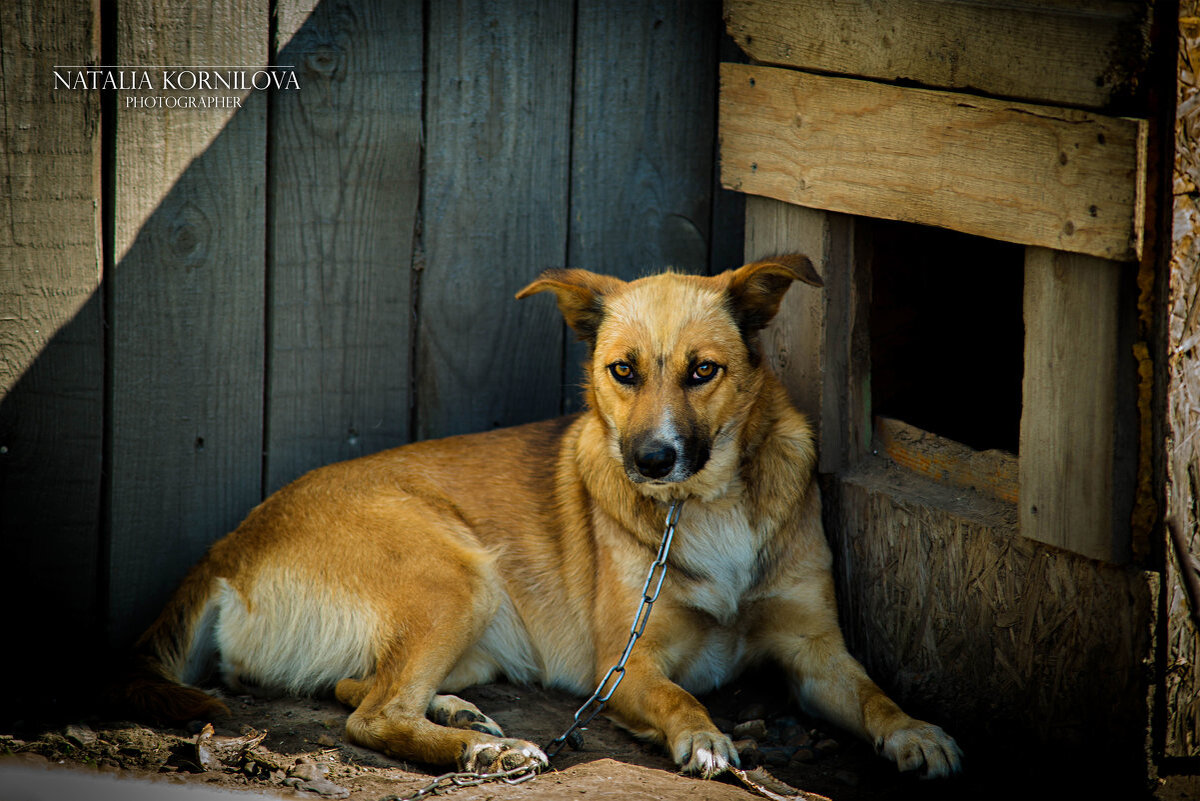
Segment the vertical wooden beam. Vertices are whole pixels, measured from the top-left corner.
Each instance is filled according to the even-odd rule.
[[[110,638],[115,645],[128,641],[147,623],[190,565],[260,499],[263,386],[266,98],[260,91],[244,96],[241,108],[129,108],[117,97],[115,160],[115,269],[112,278],[112,330]],[[124,65],[254,65],[268,62],[269,3],[222,0],[201,6],[145,0],[117,0],[116,63]]]
[[[278,3],[277,64],[295,66],[302,89],[278,92],[272,97],[271,166],[267,200],[272,208],[268,316],[269,346],[266,417],[266,490],[271,492],[312,467],[402,444],[409,439],[411,379],[410,353],[412,258],[420,178],[423,28],[421,3],[284,0]]]
[[[1042,248],[1026,249],[1024,304],[1025,334],[1023,397],[1019,458],[1020,530],[1025,536],[1098,559],[1114,559],[1114,443],[1116,423],[1120,263]]]
[[[569,231],[567,264],[630,279],[668,267],[691,273],[708,273],[712,182],[712,158],[715,136],[716,51],[719,4],[707,0],[683,4],[668,0],[620,0],[579,0],[577,13]],[[564,362],[565,409],[572,412],[582,406],[579,366],[586,354],[583,346],[572,342]]]
[[[788,204],[773,199],[750,195],[746,197],[746,261],[792,252],[808,255],[824,281],[823,289],[797,283],[788,291],[776,319],[762,336],[768,358],[800,410],[809,416],[818,431],[821,472],[835,472],[856,461],[870,443],[868,306],[870,286],[868,248],[852,217]]]
[[[21,643],[22,659],[7,659],[3,670],[33,671],[41,681],[55,682],[45,671],[60,667],[91,645],[97,622],[96,607],[104,369],[101,282],[100,92],[56,86],[55,66],[100,64],[98,0],[46,4],[31,0],[0,3],[0,139],[4,152],[0,165],[0,380],[0,552],[9,597],[28,601],[10,615],[9,643]]]
[[[571,71],[560,66],[571,63],[573,4],[547,0],[521,0],[509,4],[468,0],[458,3],[431,3],[428,36],[427,149],[422,211],[425,263],[421,277],[416,372],[416,437],[427,438],[551,417],[560,411],[563,337],[562,321],[552,301],[513,301],[513,295],[545,268],[564,265],[566,253]]]

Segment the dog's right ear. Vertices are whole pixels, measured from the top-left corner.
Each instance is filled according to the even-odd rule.
[[[576,332],[578,338],[594,346],[597,333],[604,317],[603,296],[620,286],[623,282],[613,277],[600,275],[579,269],[547,269],[534,281],[516,294],[517,300],[548,290],[555,293],[560,311],[568,325]]]

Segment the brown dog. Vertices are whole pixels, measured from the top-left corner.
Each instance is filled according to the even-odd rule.
[[[138,645],[138,678],[127,687],[128,700],[160,716],[188,719],[219,711],[221,702],[189,686],[216,653],[227,685],[301,694],[329,691],[350,706],[347,739],[404,759],[479,771],[547,761],[536,744],[506,737],[488,717],[450,693],[503,675],[516,682],[538,681],[585,695],[620,657],[671,500],[685,499],[661,596],[606,711],[635,734],[662,743],[684,770],[710,777],[737,763],[736,751],[692,694],[713,689],[754,663],[770,659],[783,665],[802,706],[866,738],[901,768],[943,777],[960,769],[960,749],[939,727],[906,716],[847,653],[837,624],[829,548],[823,534],[812,431],[763,362],[757,339],[793,280],[821,283],[807,258],[793,256],[755,263],[711,278],[667,274],[626,282],[578,270],[549,270],[517,296],[553,291],[566,321],[592,349],[586,366],[588,410],[577,416],[486,433],[423,442],[315,470],[272,495],[197,565]]]

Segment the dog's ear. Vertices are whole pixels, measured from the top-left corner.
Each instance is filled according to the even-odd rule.
[[[744,335],[750,335],[766,326],[777,313],[784,294],[794,280],[798,280],[819,287],[824,285],[807,256],[793,254],[780,256],[750,263],[728,273],[727,293],[729,305],[735,319]]]
[[[547,269],[534,281],[516,294],[517,300],[548,290],[555,293],[560,311],[568,325],[575,331],[579,339],[594,345],[597,333],[604,316],[603,296],[620,286],[623,282],[613,277],[600,275],[579,269]]]

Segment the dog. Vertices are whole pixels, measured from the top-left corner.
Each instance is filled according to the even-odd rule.
[[[217,656],[224,683],[235,690],[306,695],[332,691],[349,708],[346,739],[400,759],[481,772],[548,764],[535,743],[507,737],[495,722],[453,692],[500,677],[588,694],[621,656],[671,501],[683,501],[660,595],[605,712],[637,736],[662,744],[683,771],[709,778],[739,764],[736,749],[694,696],[720,686],[750,665],[771,660],[782,666],[801,707],[863,737],[901,769],[939,778],[961,770],[961,750],[940,727],[910,717],[882,692],[845,648],[837,620],[829,549],[823,531],[813,430],[764,361],[759,338],[793,281],[823,284],[807,258],[794,255],[759,261],[710,277],[665,273],[628,282],[576,269],[548,269],[516,297],[552,292],[567,323],[587,346],[584,412],[561,419],[413,444],[316,469],[271,495],[194,567],[163,611],[137,642],[125,702],[160,719],[191,720],[227,711],[218,699],[192,686]]]

